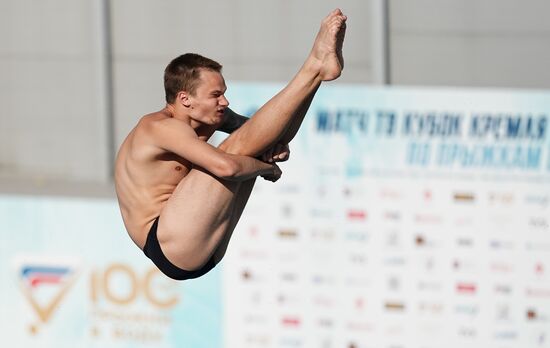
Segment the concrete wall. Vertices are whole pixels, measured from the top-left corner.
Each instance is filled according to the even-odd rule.
[[[542,0],[517,1],[513,0],[460,0],[429,0],[399,1],[395,0],[390,2],[391,24],[391,50],[392,82],[396,84],[411,85],[432,85],[533,88],[550,88],[550,70],[547,65],[550,60],[550,22],[547,17],[550,12],[550,2]]]
[[[112,17],[114,42],[116,114],[116,143],[120,144],[140,115],[164,107],[164,93],[162,83],[162,72],[171,59],[185,52],[198,52],[224,64],[224,75],[227,80],[266,81],[289,81],[302,64],[310,49],[322,18],[334,8],[340,6],[348,13],[352,13],[349,25],[353,27],[349,32],[346,43],[346,72],[338,83],[362,83],[370,81],[369,44],[369,2],[352,0],[319,2],[314,0],[300,1],[288,1],[270,0],[259,2],[251,0],[205,2],[173,0],[156,1],[148,0],[118,0],[113,2],[113,13]],[[128,15],[128,8],[139,8],[132,15]]]
[[[31,177],[36,180],[46,177],[51,177],[85,181],[96,180],[106,180],[105,129],[101,111],[98,107],[98,72],[96,60],[97,47],[94,32],[94,10],[91,2],[64,0],[36,1],[28,0],[6,1],[0,1],[0,136],[2,140],[0,148],[0,174],[5,177]]]
[[[111,0],[113,62],[114,142],[117,147],[140,116],[163,107],[162,72],[169,60],[184,52],[198,52],[223,62],[226,80],[273,81],[288,81],[298,69],[309,50],[321,18],[334,7],[342,7],[349,16],[349,29],[345,46],[346,70],[339,83],[373,83],[371,25],[371,2],[362,0],[306,0],[300,1],[262,0],[200,1],[180,0]],[[108,131],[102,91],[100,0],[81,1],[59,0],[1,0],[0,5],[0,138],[0,181],[17,180],[109,183]],[[395,84],[550,88],[550,70],[546,66],[550,58],[550,25],[545,17],[550,11],[550,3],[542,1],[489,0],[485,1],[429,0],[402,1],[392,0],[390,4],[390,81]]]

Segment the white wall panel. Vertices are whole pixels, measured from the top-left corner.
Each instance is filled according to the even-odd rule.
[[[129,132],[137,123],[140,118],[146,114],[162,109],[165,105],[163,83],[163,79],[162,75],[165,63],[159,60],[152,60],[148,61],[126,61],[115,64],[115,88],[114,92],[115,100],[115,145],[117,149],[123,141]]]
[[[78,56],[89,55],[91,51],[90,41],[93,35],[91,25],[93,15],[90,2],[82,2],[66,0],[34,1],[30,0],[23,0],[19,1],[3,1],[2,10],[0,14],[3,29],[0,33],[0,39],[3,43],[0,49],[2,56],[20,57],[26,54],[32,55],[36,58],[68,56],[66,55]]]
[[[546,17],[550,10],[550,3],[543,1],[534,1],[520,2],[508,0],[502,1],[450,1],[421,0],[412,2],[398,1],[390,1],[390,31],[392,82],[396,84],[480,86],[540,88],[550,88],[550,72],[546,67],[550,57],[550,25]]]
[[[6,116],[9,130],[5,136],[3,146],[11,155],[7,170],[24,176],[61,178],[77,180],[97,180],[103,178],[105,167],[105,159],[101,157],[104,144],[99,142],[102,131],[96,109],[93,86],[94,77],[91,71],[89,62],[85,64],[79,61],[29,61],[11,62],[12,69],[18,73],[12,75],[11,89],[12,105],[10,114]]]
[[[8,30],[0,32],[0,70],[2,74],[0,101],[2,106],[1,121],[2,150],[0,154],[0,175],[24,177],[31,179],[41,178],[62,179],[77,181],[99,181],[107,179],[102,122],[97,105],[96,72],[94,68],[93,22],[93,12],[89,3],[57,0],[44,2],[34,1],[11,1],[3,4],[0,20]]]
[[[547,14],[550,9],[548,2],[543,0],[530,0],[521,2],[514,0],[487,0],[483,1],[467,0],[462,1],[450,0],[422,0],[408,1],[390,0],[392,27],[393,31],[434,31],[444,34],[450,32],[475,33],[484,35],[496,32],[505,33],[550,33],[550,24],[547,20]]]

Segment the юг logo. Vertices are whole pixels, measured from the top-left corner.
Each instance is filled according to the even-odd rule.
[[[22,293],[30,304],[39,319],[39,323],[30,327],[32,333],[36,333],[38,329],[38,324],[44,324],[48,322],[75,281],[78,272],[75,262],[69,262],[47,258],[42,259],[32,258],[21,258],[16,263],[16,271],[18,280]]]

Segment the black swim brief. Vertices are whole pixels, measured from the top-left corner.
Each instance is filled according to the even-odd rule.
[[[165,256],[160,247],[157,236],[157,232],[159,217],[157,217],[154,222],[148,234],[146,242],[143,251],[148,258],[150,258],[162,273],[171,278],[177,280],[183,280],[196,278],[205,274],[216,266],[213,255],[208,262],[200,269],[193,271],[187,271],[180,268],[171,263]]]

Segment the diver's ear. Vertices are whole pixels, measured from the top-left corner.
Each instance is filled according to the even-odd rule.
[[[177,102],[183,106],[186,107],[190,107],[191,105],[191,103],[189,97],[189,93],[185,91],[180,91],[176,96],[176,102]]]

